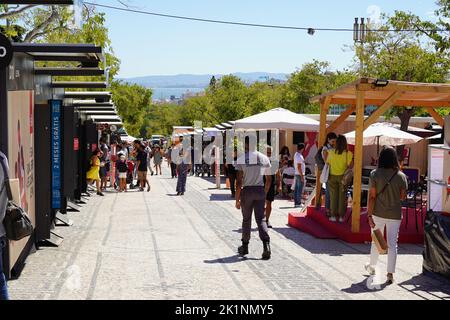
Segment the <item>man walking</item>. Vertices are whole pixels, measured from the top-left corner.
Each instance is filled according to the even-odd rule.
[[[264,155],[256,150],[256,145],[251,145],[247,136],[245,142],[245,154],[238,158],[236,166],[237,173],[236,204],[236,209],[241,209],[243,218],[242,225],[242,245],[238,249],[239,255],[244,256],[248,254],[248,246],[251,234],[251,221],[253,210],[255,214],[255,218],[258,228],[260,238],[263,242],[263,250],[262,259],[267,260],[271,258],[270,239],[267,224],[265,220],[265,203],[266,195],[269,190],[271,183],[270,172],[265,171],[271,166],[268,158]],[[263,179],[266,174],[266,180],[265,185]]]
[[[305,178],[306,166],[304,158],[302,153],[303,153],[305,146],[302,142],[297,145],[297,151],[294,156],[295,179],[294,198],[294,203],[296,208],[301,206],[302,202],[303,189],[305,184]]]
[[[6,280],[3,269],[3,251],[6,246],[7,242],[6,237],[6,232],[3,225],[3,221],[5,217],[6,209],[8,200],[6,186],[7,181],[8,165],[8,161],[5,155],[0,151],[0,301],[9,299]]]

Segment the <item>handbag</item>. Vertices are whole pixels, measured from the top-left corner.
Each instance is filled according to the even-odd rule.
[[[372,233],[372,239],[378,250],[379,254],[386,254],[387,252],[388,246],[380,229],[374,229]]]
[[[342,180],[342,184],[345,186],[343,187],[348,187],[352,185],[353,183],[353,169],[347,167],[346,172],[345,170]],[[347,158],[348,156],[348,151],[347,153]]]
[[[326,163],[324,167],[320,176],[320,183],[327,183],[329,178],[330,168],[328,163]]]
[[[6,188],[8,203],[6,209],[5,217],[3,223],[6,233],[6,237],[10,240],[17,241],[29,236],[33,233],[33,227],[32,223],[30,219],[26,213],[21,207],[14,203],[10,186],[8,173],[2,161],[0,160],[1,165],[5,178],[3,187]]]

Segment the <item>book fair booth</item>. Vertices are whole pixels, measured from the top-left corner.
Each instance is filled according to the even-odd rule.
[[[315,208],[314,203],[321,195],[321,184],[318,180],[312,206],[306,207],[303,211],[289,214],[289,225],[309,233],[319,238],[338,239],[353,243],[360,243],[371,241],[371,234],[366,217],[366,211],[362,204],[362,195],[367,188],[364,183],[363,152],[364,132],[392,107],[409,108],[425,108],[437,125],[444,128],[446,144],[430,145],[428,156],[428,172],[423,175],[427,183],[420,184],[420,178],[406,173],[411,187],[421,185],[422,191],[412,190],[415,195],[420,193],[420,198],[407,199],[403,213],[404,218],[400,229],[399,242],[423,244],[425,238],[424,270],[447,275],[450,263],[449,250],[450,238],[449,225],[450,200],[449,196],[450,170],[448,138],[449,140],[448,119],[442,118],[434,108],[450,108],[450,84],[417,83],[366,78],[361,78],[328,93],[312,98],[311,102],[320,104],[320,127],[318,144],[323,145],[328,132],[332,132],[339,128],[350,115],[355,113],[354,129],[355,131],[353,180],[351,204],[345,218],[345,223],[339,224],[330,222],[323,211]],[[345,105],[345,111],[330,123],[326,123],[330,105]],[[365,106],[376,107],[370,116],[365,116]],[[316,172],[316,177],[320,177],[320,172]],[[414,206],[410,206],[409,200]]]
[[[10,171],[10,178],[16,181],[17,197],[15,201],[27,212],[34,226],[34,234],[19,241],[10,241],[3,259],[7,277],[12,278],[19,276],[25,260],[34,246],[57,246],[64,238],[58,234],[57,227],[71,225],[71,221],[63,216],[69,211],[78,211],[79,205],[84,203],[83,198],[89,196],[86,183],[86,164],[93,150],[98,145],[99,133],[98,122],[110,122],[119,123],[115,109],[110,101],[112,94],[103,92],[77,92],[81,90],[103,89],[107,87],[106,82],[95,80],[106,75],[103,68],[104,57],[102,48],[94,45],[80,44],[45,44],[11,43],[1,34],[1,44],[9,50],[10,60],[0,63],[0,149],[8,156]],[[90,76],[94,81],[57,81],[60,76],[73,78]],[[56,63],[64,63],[64,67],[50,67]]]

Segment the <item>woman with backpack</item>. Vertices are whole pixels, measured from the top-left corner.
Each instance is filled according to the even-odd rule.
[[[336,148],[332,150],[327,150],[327,158],[326,162],[329,166],[329,172],[328,185],[330,196],[330,208],[331,212],[330,221],[334,222],[339,221],[340,223],[344,222],[344,217],[346,213],[347,209],[346,190],[343,182],[346,171],[350,168],[353,161],[353,154],[348,149],[347,141],[345,136],[339,135],[336,140]]]
[[[395,271],[397,255],[397,243],[399,231],[402,219],[402,200],[406,199],[406,194],[408,186],[406,175],[401,172],[396,150],[390,147],[385,147],[380,154],[378,168],[371,172],[369,182],[369,198],[367,218],[370,226],[374,231],[375,227],[383,232],[386,226],[386,234],[388,245],[387,272],[387,279],[386,284],[392,284],[394,280],[393,275]],[[375,267],[377,263],[379,255],[376,245],[372,242],[370,259],[370,263],[366,264],[366,269],[371,275],[375,275]]]

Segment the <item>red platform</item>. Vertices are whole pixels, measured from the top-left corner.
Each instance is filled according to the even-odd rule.
[[[308,207],[306,213],[290,213],[288,219],[288,224],[293,227],[321,239],[340,239],[349,243],[362,243],[371,241],[370,227],[367,222],[367,214],[361,214],[361,224],[359,233],[351,233],[351,212],[349,208],[345,218],[345,222],[341,223],[333,222],[329,221],[323,210],[318,211],[313,207]],[[418,227],[419,231],[416,230],[415,214],[413,209],[409,209],[408,214],[408,223],[406,226],[406,218],[407,210],[404,208],[403,220],[400,228],[399,243],[407,243],[422,244],[424,240],[423,221],[418,213]]]

